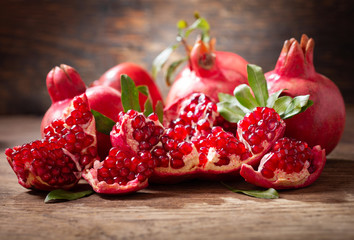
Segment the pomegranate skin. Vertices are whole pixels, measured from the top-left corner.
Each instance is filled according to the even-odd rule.
[[[285,42],[276,66],[274,70],[265,74],[268,84],[269,92],[273,93],[281,89],[285,89],[282,94],[294,97],[296,96],[310,94],[310,99],[315,103],[311,107],[304,112],[293,117],[285,120],[287,126],[285,136],[290,137],[307,142],[312,147],[319,145],[326,150],[326,154],[331,153],[338,143],[344,130],[346,114],[344,100],[337,86],[328,78],[316,72],[313,63],[313,57],[314,41],[303,34],[300,45],[294,38]]]
[[[240,56],[231,52],[215,51],[213,46],[214,42],[211,42],[209,48],[205,43],[200,40],[198,40],[194,46],[190,53],[190,62],[177,76],[170,90],[166,99],[166,106],[168,106],[178,99],[185,97],[192,93],[198,92],[203,93],[210,97],[214,101],[218,101],[218,93],[227,93],[232,94],[235,87],[241,84],[247,84],[247,66],[248,62]]]
[[[141,85],[145,85],[148,87],[151,98],[154,106],[156,105],[157,101],[163,102],[163,100],[159,89],[147,71],[138,65],[130,62],[127,62],[116,65],[108,70],[97,80],[93,82],[91,86],[98,86],[98,85],[111,87],[121,92],[120,77],[122,74],[126,74],[134,81],[137,86]],[[139,94],[139,102],[142,109],[144,109],[144,104],[147,98],[143,94]]]

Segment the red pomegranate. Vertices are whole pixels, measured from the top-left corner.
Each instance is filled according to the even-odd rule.
[[[197,92],[203,93],[210,97],[214,101],[218,101],[218,93],[227,93],[232,94],[234,88],[240,84],[245,83],[247,84],[247,61],[240,56],[230,52],[215,51],[214,46],[215,42],[213,41],[206,43],[201,40],[197,40],[189,55],[190,60],[188,65],[178,74],[170,90],[166,99],[166,106],[170,105],[177,99],[187,96],[192,93]]]
[[[284,45],[274,70],[265,74],[267,80],[270,93],[274,93],[281,89],[285,89],[282,94],[294,97],[294,96],[310,94],[310,99],[314,102],[313,106],[308,109],[304,112],[292,118],[286,120],[287,127],[284,135],[307,142],[311,146],[319,145],[326,150],[327,155],[335,148],[339,141],[343,132],[345,124],[345,105],[341,94],[337,86],[328,78],[316,72],[313,63],[314,40],[303,34],[300,44],[293,38],[289,40],[285,41]]]
[[[113,88],[121,92],[121,83],[120,78],[122,74],[128,75],[134,82],[136,86],[142,85],[146,85],[148,87],[152,102],[153,107],[155,107],[158,101],[164,102],[163,101],[161,94],[158,87],[153,80],[149,73],[145,69],[134,63],[127,62],[116,65],[108,70],[97,80],[92,83],[92,86],[108,86]],[[143,94],[139,94],[139,102],[142,110],[147,97]]]

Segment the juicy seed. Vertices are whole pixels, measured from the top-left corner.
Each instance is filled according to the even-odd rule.
[[[274,176],[274,172],[278,169],[288,174],[298,173],[302,171],[307,160],[310,164],[311,169],[311,163],[313,159],[313,155],[311,150],[306,142],[298,141],[284,137],[284,138],[278,140],[274,145],[271,151],[271,157],[265,163],[261,172],[264,177],[271,178]],[[269,173],[272,171],[273,175]]]

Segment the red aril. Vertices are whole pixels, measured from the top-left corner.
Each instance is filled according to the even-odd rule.
[[[313,63],[314,40],[303,35],[299,44],[295,39],[286,40],[274,70],[266,73],[266,77],[270,93],[274,93],[281,89],[285,89],[282,94],[293,97],[296,96],[310,94],[310,99],[314,102],[313,106],[304,112],[286,121],[287,126],[285,134],[286,136],[307,142],[311,146],[319,145],[326,150],[327,155],[333,150],[338,143],[344,130],[345,120],[345,105],[341,94],[337,86],[328,78],[316,72]]]

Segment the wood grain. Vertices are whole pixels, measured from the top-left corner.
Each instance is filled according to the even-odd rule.
[[[61,1],[35,0],[28,1],[24,0],[2,0],[0,4],[0,114],[43,114],[50,105],[50,100],[45,88],[45,77],[52,67],[65,63],[76,68],[87,84],[95,80],[109,68],[119,63],[129,61],[135,62],[149,69],[155,56],[174,41],[176,33],[175,25],[178,20],[185,19],[192,23],[194,11],[199,11],[201,15],[208,19],[212,27],[211,34],[217,38],[217,50],[231,51],[239,54],[252,63],[262,66],[265,71],[271,70],[274,66],[284,41],[292,37],[299,39],[302,33],[306,33],[316,41],[315,54],[315,64],[318,71],[332,79],[340,88],[347,103],[354,103],[352,73],[353,58],[352,58],[354,35],[352,24],[354,20],[354,3],[350,0],[329,0],[325,1],[305,0],[286,1],[276,0],[270,3],[266,0],[222,0],[193,1],[183,0],[176,1],[148,0],[116,1],[112,0],[96,1],[92,0],[80,1],[65,0]],[[158,83],[165,95],[168,91],[160,75]],[[191,45],[194,41],[194,36],[190,40]]]
[[[108,196],[96,194],[74,201],[51,204],[43,204],[46,193],[26,190],[20,186],[15,175],[7,163],[4,153],[5,148],[39,138],[40,118],[27,116],[17,117],[0,117],[0,239],[22,239],[26,240],[37,239],[110,239],[273,239],[354,239],[354,150],[353,146],[354,124],[354,106],[350,105],[347,109],[347,122],[345,131],[340,143],[330,156],[321,177],[311,186],[303,189],[296,190],[280,191],[280,198],[273,200],[258,199],[233,193],[217,182],[200,181],[196,180],[174,185],[153,185],[135,194],[124,196]],[[239,189],[257,189],[240,179],[227,183]],[[76,190],[90,188],[83,181]]]

